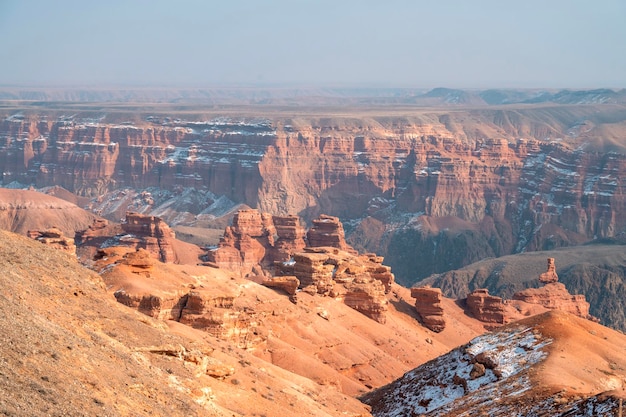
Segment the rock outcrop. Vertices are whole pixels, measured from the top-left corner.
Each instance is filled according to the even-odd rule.
[[[123,231],[129,235],[122,239],[126,246],[133,246],[144,249],[151,253],[155,258],[163,262],[177,262],[177,257],[174,250],[173,243],[175,239],[175,232],[169,228],[167,224],[158,217],[145,215],[137,213],[127,212],[125,222],[121,224]]]
[[[548,258],[548,264],[547,271],[539,276],[539,281],[544,285],[539,288],[531,288],[515,293],[512,298],[521,301],[531,304],[537,304],[551,310],[558,310],[567,312],[578,316],[584,318],[595,320],[589,313],[589,305],[584,295],[571,295],[563,283],[557,282],[558,278],[556,272],[553,258]]]
[[[272,219],[277,238],[273,246],[270,250],[273,262],[284,262],[289,260],[292,254],[303,250],[306,246],[305,238],[306,234],[305,228],[301,224],[301,218],[295,215],[279,216],[274,215]]]
[[[424,326],[435,332],[440,332],[445,329],[446,321],[444,317],[444,310],[441,303],[442,299],[442,292],[439,288],[423,287],[418,287],[416,288],[411,288],[411,297],[415,299],[415,308]]]
[[[572,295],[566,288],[564,284],[556,282],[551,282],[539,288],[530,288],[514,294],[513,299],[525,302],[531,304],[537,304],[551,310],[558,310],[567,312],[584,318],[593,319],[589,314],[589,305],[584,295]]]
[[[508,322],[505,305],[503,299],[489,294],[487,289],[477,289],[468,295],[466,302],[467,309],[474,317],[483,322],[488,323],[492,323],[502,325]]]
[[[386,285],[393,283],[393,275],[388,268],[380,264],[382,258],[365,255],[358,255],[332,247],[306,248],[304,252],[294,254],[291,261],[276,264],[276,276],[295,276],[299,280],[301,289],[312,294],[318,294],[335,298],[371,318],[381,323],[386,321],[385,313],[388,308],[388,301],[386,297]]]
[[[337,217],[321,214],[318,219],[313,220],[313,225],[307,233],[307,238],[309,246],[314,247],[334,247],[344,251],[348,251],[356,253],[346,242],[343,226]]]
[[[584,295],[571,295],[563,284],[555,281],[558,277],[556,272],[553,258],[548,258],[548,269],[538,277],[541,288],[530,288],[514,293],[511,299],[507,299],[489,294],[489,289],[483,288],[474,290],[465,298],[459,300],[468,314],[482,322],[487,330],[491,330],[508,323],[551,310],[557,310],[562,311],[594,321],[598,320],[589,314],[589,304],[586,300]],[[415,287],[411,289],[412,296],[416,298],[415,305],[417,311],[425,325],[431,329],[431,323],[442,330],[445,325],[444,312],[441,307],[442,291],[438,288],[434,288],[429,287]]]
[[[557,276],[555,265],[554,258],[548,258],[547,263],[547,271],[541,274],[539,278],[539,281],[544,284],[552,283],[558,281],[558,274]]]
[[[62,231],[57,228],[50,228],[50,229],[43,231],[32,230],[27,232],[27,236],[40,242],[73,255],[76,256],[76,247],[74,239],[72,238],[65,237]]]
[[[277,288],[282,290],[286,293],[291,296],[295,296],[298,289],[300,285],[300,282],[297,277],[293,276],[276,276],[262,281],[262,284],[268,287],[273,288]]]
[[[321,215],[307,234],[308,248],[304,239],[305,233],[297,216],[273,216],[252,209],[239,211],[234,217],[232,224],[226,228],[218,246],[209,250],[206,256],[207,265],[235,271],[238,275],[256,280],[256,276],[264,277],[257,282],[271,287],[282,288],[295,302],[297,289],[338,299],[376,321],[384,323],[387,304],[386,294],[390,291],[394,278],[391,268],[382,264],[384,258],[373,254],[360,255],[346,243],[342,224],[337,217]],[[313,246],[327,243],[327,246]]]
[[[275,256],[281,259],[289,259],[289,249],[300,247],[298,240],[302,238],[298,234],[297,226],[290,224],[289,220],[282,222],[279,228],[283,236],[277,238],[282,242],[276,247],[277,237],[277,230],[274,226],[273,217],[266,213],[262,213],[255,209],[239,210],[233,218],[231,226],[227,226],[218,246],[209,250],[206,256],[207,261],[219,267],[231,270],[243,277],[253,274],[263,274],[262,269],[270,266],[273,262]]]

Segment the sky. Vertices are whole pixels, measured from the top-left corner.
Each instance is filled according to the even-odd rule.
[[[222,86],[313,86],[497,88],[626,88],[626,0],[243,0],[74,0],[0,0],[0,85],[45,86],[170,86],[191,87]]]

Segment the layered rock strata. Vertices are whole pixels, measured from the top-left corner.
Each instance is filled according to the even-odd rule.
[[[255,209],[239,210],[233,218],[231,226],[227,226],[218,246],[209,250],[206,256],[207,261],[219,267],[231,270],[243,277],[250,275],[264,274],[263,269],[268,269],[276,261],[284,262],[290,259],[292,253],[303,249],[305,245],[303,237],[305,232],[300,225],[298,216],[275,217],[266,213],[262,213]]]
[[[486,323],[505,324],[508,322],[507,311],[506,307],[502,298],[495,296],[489,294],[487,289],[477,289],[467,296],[466,303],[467,309],[474,317],[481,321]]]
[[[415,308],[424,326],[435,332],[440,332],[445,329],[446,321],[444,317],[444,310],[441,303],[443,297],[441,289],[429,287],[420,287],[416,288],[411,288],[411,297],[415,299]]]
[[[337,217],[321,214],[318,219],[313,220],[313,225],[307,233],[307,238],[309,246],[314,247],[334,247],[344,251],[356,252],[346,243],[344,230],[342,224]]]
[[[626,157],[618,140],[607,139],[606,120],[624,120],[612,106],[550,106],[539,109],[529,108],[421,112],[417,116],[303,118],[296,123],[288,119],[254,122],[239,120],[184,121],[150,116],[134,125],[119,125],[61,117],[9,115],[0,123],[0,169],[3,185],[16,181],[41,187],[58,184],[80,195],[96,196],[121,187],[198,188],[273,214],[301,213],[307,222],[324,212],[354,221],[353,233],[367,235],[360,243],[362,249],[382,254],[408,285],[417,270],[420,278],[471,263],[478,259],[529,250],[548,249],[616,235],[626,227],[626,194],[622,180],[626,171]],[[372,237],[359,223],[369,215],[390,225],[383,234]],[[422,227],[432,219],[448,219],[460,228],[416,227],[416,217],[422,216]],[[435,250],[434,256],[420,256]],[[580,131],[583,124],[592,130]]]

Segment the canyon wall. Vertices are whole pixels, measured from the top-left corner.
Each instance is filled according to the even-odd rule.
[[[0,125],[0,169],[4,186],[14,182],[39,187],[59,185],[77,194],[96,198],[112,190],[126,188],[201,189],[274,215],[297,213],[309,222],[323,212],[342,219],[350,244],[360,250],[384,255],[400,282],[408,285],[431,274],[457,268],[483,258],[577,244],[597,238],[611,238],[623,232],[626,226],[624,187],[621,179],[626,171],[626,156],[615,140],[616,130],[607,130],[607,126],[623,126],[626,116],[622,105],[561,107],[416,112],[410,115],[305,117],[291,118],[282,116],[274,119],[217,118],[200,122],[145,115],[141,123],[116,124],[65,116],[6,114]]]

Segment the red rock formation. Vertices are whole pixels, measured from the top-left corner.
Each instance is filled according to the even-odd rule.
[[[444,330],[446,323],[444,316],[444,311],[441,303],[442,299],[442,293],[439,288],[423,287],[411,288],[411,297],[415,299],[415,308],[421,319],[423,324],[432,331],[439,332]]]
[[[300,282],[297,277],[293,276],[278,276],[273,278],[262,281],[262,284],[268,287],[273,288],[278,288],[282,290],[288,294],[292,296],[296,294],[296,292],[300,285]]]
[[[556,272],[554,261],[554,258],[548,258],[547,261],[547,270],[546,272],[541,274],[539,278],[539,281],[544,284],[556,282],[558,281],[558,276]]]
[[[229,269],[236,272],[242,276],[248,276],[256,274],[265,274],[262,270],[269,271],[275,262],[286,262],[290,260],[294,253],[302,251],[305,247],[304,237],[305,233],[298,216],[272,216],[266,213],[261,213],[255,209],[241,210],[233,217],[232,226],[227,227],[218,247],[210,250],[207,254],[207,261],[219,267]],[[340,238],[346,243],[342,233]]]
[[[272,219],[276,232],[277,238],[271,251],[272,255],[272,259],[276,262],[284,262],[289,260],[292,254],[303,250],[306,246],[304,238],[306,234],[305,229],[300,225],[300,217],[293,215],[287,216],[273,216]]]
[[[573,295],[569,293],[564,284],[556,282],[546,284],[540,288],[531,288],[518,292],[513,295],[513,299],[523,301],[530,304],[537,304],[549,309],[554,309],[563,311],[574,314],[580,317],[587,318],[592,318],[589,314],[589,305],[584,295]]]
[[[489,295],[488,290],[486,289],[478,289],[469,294],[466,300],[467,308],[472,315],[479,320],[488,323],[504,324],[508,322],[505,305],[503,299],[500,297]]]
[[[51,228],[45,231],[40,231],[32,230],[27,232],[27,236],[49,246],[50,246],[76,256],[76,247],[74,239],[65,237],[60,229],[56,228]]]
[[[539,281],[545,285],[539,288],[531,288],[515,293],[512,298],[521,301],[531,304],[537,304],[549,309],[555,309],[571,313],[583,318],[594,319],[589,313],[589,305],[584,295],[573,295],[569,293],[564,284],[557,282],[558,278],[556,272],[553,258],[548,258],[548,263],[547,272],[540,274]]]
[[[337,217],[321,214],[319,218],[313,221],[313,225],[307,233],[308,246],[313,247],[334,247],[346,251],[353,251],[356,253],[346,242],[343,226]]]
[[[385,283],[376,277],[384,276],[390,280],[384,282],[393,282],[393,275],[387,270],[390,277],[380,272],[383,268],[376,262],[382,259],[365,255],[359,256],[331,247],[319,247],[315,248],[306,248],[304,252],[294,254],[292,262],[276,263],[277,275],[294,276],[300,281],[300,288],[310,293],[328,296],[341,300],[347,305],[383,324],[386,320],[385,312],[388,308],[388,301],[385,295]]]
[[[177,262],[177,257],[174,250],[173,243],[175,239],[175,233],[171,230],[167,224],[158,217],[144,215],[137,213],[128,212],[126,215],[126,221],[121,224],[123,231],[131,235],[121,240],[129,246],[134,246],[137,248],[143,248],[152,253],[155,258],[165,262]]]
[[[273,224],[271,215],[261,213],[257,210],[251,209],[238,211],[233,218],[232,225],[227,227],[218,247],[211,250],[207,253],[207,260],[222,268],[230,269],[243,277],[251,274],[256,265],[268,266],[272,261],[268,255],[269,249],[273,247],[276,231]]]

